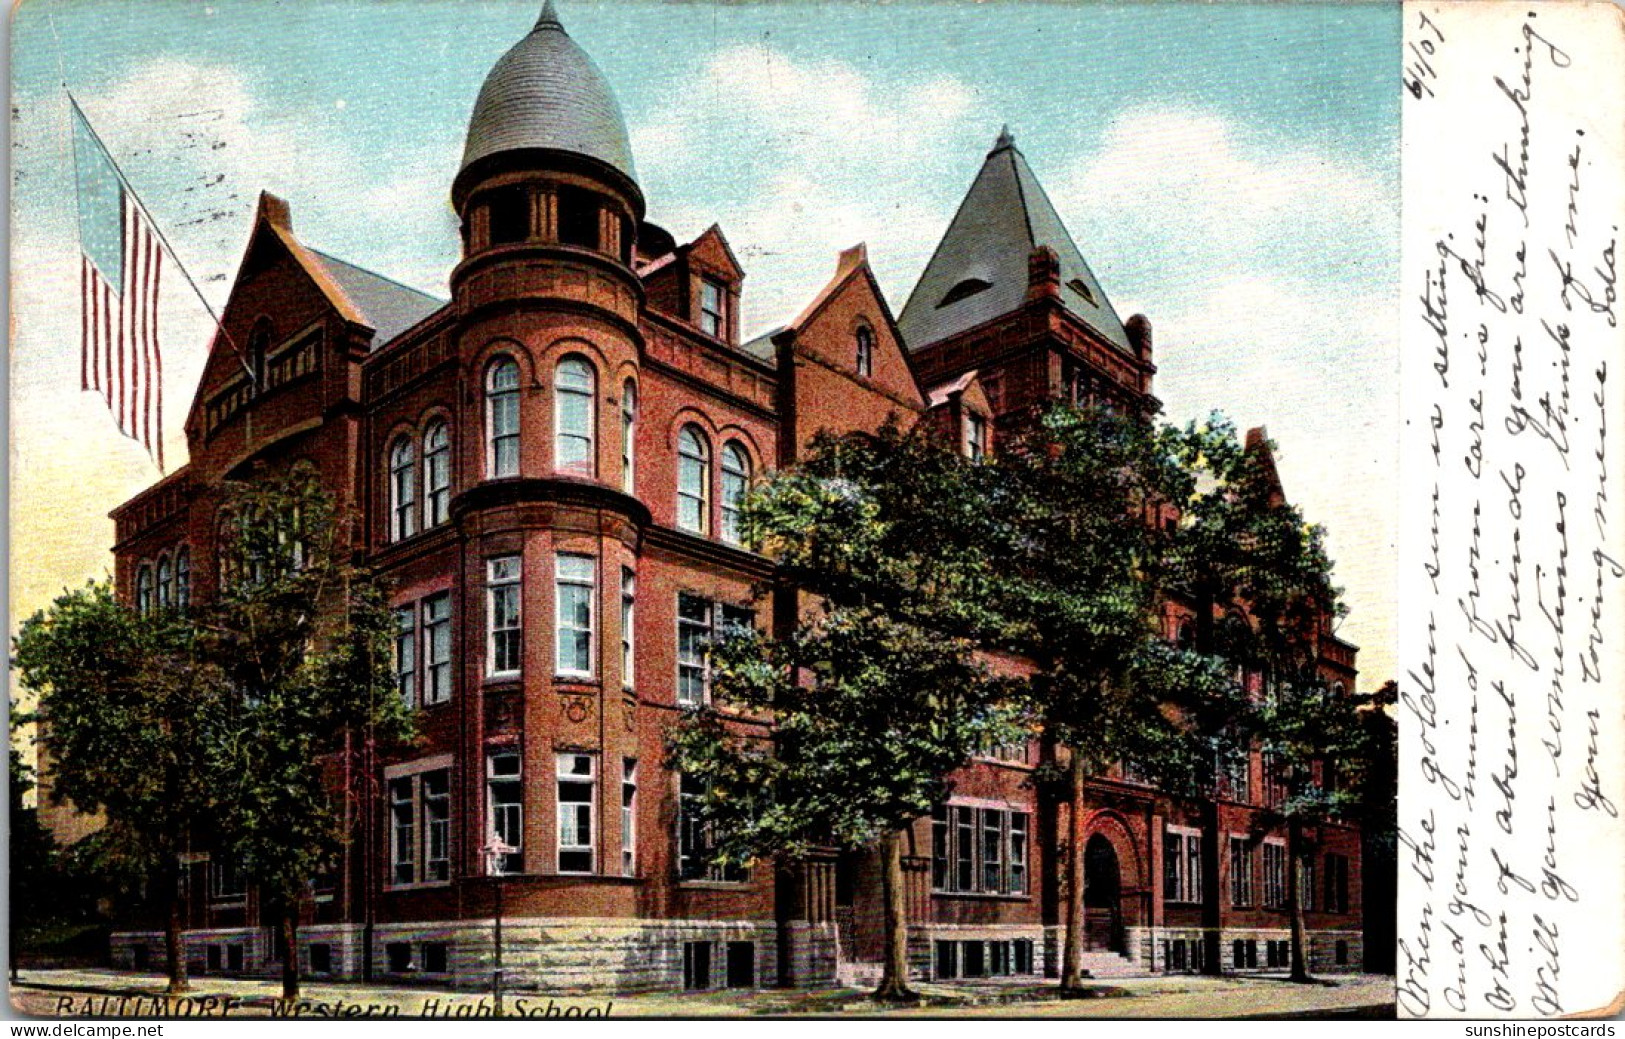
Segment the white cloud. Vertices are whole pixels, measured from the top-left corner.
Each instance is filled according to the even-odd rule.
[[[1222,410],[1244,428],[1263,424],[1279,445],[1279,464],[1289,497],[1329,530],[1329,543],[1352,613],[1342,633],[1362,646],[1361,667],[1373,685],[1393,673],[1395,629],[1393,542],[1397,523],[1397,298],[1392,282],[1397,236],[1397,188],[1384,172],[1366,169],[1311,144],[1270,141],[1208,111],[1141,106],[1113,118],[1098,150],[1077,158],[1050,187],[1055,200],[1121,313],[1147,312],[1155,329],[1158,393],[1176,421]]]
[[[877,272],[897,308],[948,221],[942,202],[968,185],[976,146],[967,142],[988,124],[974,90],[947,75],[883,83],[840,61],[798,61],[764,45],[729,47],[712,56],[695,77],[670,96],[656,121],[633,128],[633,145],[656,218],[682,238],[692,237],[718,218],[748,271],[744,308],[748,328],[760,330],[793,317],[833,272],[836,252],[866,239]],[[943,188],[941,170],[961,170],[963,179]]]

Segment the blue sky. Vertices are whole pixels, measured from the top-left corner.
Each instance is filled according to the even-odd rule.
[[[684,239],[719,221],[744,263],[746,328],[767,328],[796,313],[833,271],[836,251],[862,239],[897,312],[1002,124],[1008,123],[1120,314],[1147,312],[1156,330],[1157,390],[1175,420],[1221,409],[1245,425],[1265,424],[1278,443],[1287,492],[1328,528],[1352,613],[1342,633],[1362,646],[1362,687],[1388,678],[1392,668],[1397,409],[1399,7],[1367,4],[634,3],[561,0],[560,16],[618,93],[652,218]],[[532,26],[538,4],[351,2],[25,0],[13,16],[13,620],[61,588],[109,568],[107,508],[154,479],[156,470],[77,386],[77,259],[61,80],[66,80],[210,301],[218,307],[236,268],[258,190],[286,196],[305,242],[441,296],[458,246],[447,197],[471,103],[489,66]],[[165,305],[167,431],[179,432],[209,331],[201,307],[172,292]]]

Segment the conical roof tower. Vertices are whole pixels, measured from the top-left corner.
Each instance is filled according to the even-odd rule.
[[[910,350],[919,350],[1021,308],[1029,286],[1029,259],[1036,247],[1049,247],[1059,260],[1061,304],[1107,341],[1132,352],[1124,326],[1006,126],[1001,132],[900,315],[898,325]]]

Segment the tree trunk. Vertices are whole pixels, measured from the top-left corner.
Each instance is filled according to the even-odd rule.
[[[1313,980],[1308,972],[1305,953],[1306,928],[1300,889],[1299,859],[1301,842],[1301,823],[1295,818],[1288,820],[1288,845],[1287,852],[1288,876],[1288,904],[1291,920],[1290,943],[1290,981],[1305,983]]]
[[[300,978],[297,935],[298,901],[291,901],[283,910],[281,928],[281,934],[283,961],[282,968],[282,999],[287,1004],[294,1004],[300,998]]]
[[[182,938],[183,922],[183,904],[179,889],[181,876],[179,863],[171,852],[165,855],[167,864],[162,871],[160,883],[164,885],[167,907],[165,940],[168,981],[167,994],[179,995],[189,990],[186,960]]]
[[[873,997],[876,1001],[895,1002],[917,1002],[919,997],[908,985],[907,928],[902,858],[901,835],[896,832],[887,832],[881,841],[885,940],[882,980]]]
[[[1069,767],[1070,797],[1067,866],[1067,901],[1062,974],[1060,986],[1063,993],[1080,991],[1083,987],[1082,959],[1085,921],[1083,803],[1085,780],[1085,767],[1082,753],[1072,748]]]

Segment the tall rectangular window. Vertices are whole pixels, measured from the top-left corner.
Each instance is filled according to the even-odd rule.
[[[1027,818],[1026,813],[1012,812],[1010,816],[1010,860],[1008,893],[1013,894],[1022,894],[1026,893],[1028,849]]]
[[[441,593],[425,599],[422,604],[423,624],[423,641],[425,660],[423,701],[427,704],[443,703],[449,701],[451,694],[451,638],[450,593]]]
[[[1164,833],[1164,896],[1167,901],[1193,903],[1201,901],[1201,847],[1199,834],[1193,832],[1169,829]]]
[[[595,759],[591,754],[567,753],[557,755],[558,871],[562,873],[592,873],[594,868],[594,851]]]
[[[956,891],[975,891],[975,876],[974,863],[975,839],[974,810],[966,806],[956,806],[954,810],[955,816],[955,831],[954,835],[956,843],[955,870]]]
[[[1021,895],[1026,893],[1029,869],[1030,841],[1030,818],[1028,813],[998,808],[979,808],[963,805],[937,805],[932,813],[932,885],[934,890],[999,895]]]
[[[421,791],[425,836],[424,881],[445,881],[449,879],[450,850],[450,810],[449,770],[442,769],[421,774]]]
[[[494,838],[515,850],[498,858],[492,871],[498,874],[515,874],[523,871],[523,844],[522,766],[520,756],[516,751],[504,750],[488,754],[487,761],[488,838]],[[487,868],[492,869],[492,863],[488,862]]]
[[[712,337],[723,338],[725,334],[724,291],[720,284],[709,279],[702,279],[700,292],[701,330]]]
[[[678,593],[678,703],[685,706],[698,706],[708,701],[710,694],[709,644],[713,638],[724,636],[731,632],[748,629],[754,625],[754,613],[748,609],[714,601],[688,593]]]
[[[1325,857],[1325,895],[1324,908],[1330,912],[1346,913],[1349,909],[1349,857],[1340,854],[1328,853]]]
[[[214,855],[209,862],[210,898],[215,903],[240,903],[246,901],[247,885],[238,861]]]
[[[745,882],[749,880],[749,870],[737,864],[717,861],[711,828],[702,818],[700,809],[707,791],[705,780],[683,773],[679,778],[678,821],[678,869],[680,878],[687,880],[697,879],[730,882]]]
[[[634,673],[635,655],[635,615],[636,575],[631,567],[623,567],[621,573],[621,605],[620,616],[621,630],[622,676],[623,687],[629,690],[635,687]]]
[[[396,625],[395,648],[395,667],[397,691],[405,705],[416,706],[416,667],[415,654],[416,628],[415,607],[408,606],[394,610]]]
[[[968,410],[965,414],[964,428],[965,434],[964,454],[971,460],[980,460],[986,453],[987,422],[985,418]]]
[[[1263,847],[1264,889],[1264,906],[1271,908],[1280,908],[1286,904],[1286,848],[1282,843],[1266,842]]]
[[[934,890],[950,890],[949,875],[951,858],[948,814],[950,809],[944,804],[938,804],[933,808],[932,819],[932,886]]]
[[[1200,835],[1188,834],[1186,838],[1186,901],[1197,904],[1203,900],[1203,879]]]
[[[1231,898],[1232,905],[1241,907],[1254,905],[1254,856],[1252,847],[1245,838],[1232,836],[1229,840],[1229,859]]]
[[[1305,857],[1299,861],[1298,890],[1299,904],[1303,910],[1310,911],[1315,909],[1315,867],[1312,859]]]
[[[621,816],[622,876],[636,876],[637,816],[637,760],[626,757],[623,762],[621,793]]]
[[[391,778],[388,783],[390,823],[390,885],[446,882],[450,879],[450,843],[451,821],[450,770],[443,768]]]
[[[1004,813],[996,810],[983,809],[981,813],[982,819],[982,891],[995,893],[1002,892],[1004,887],[1003,856],[1004,835],[1003,831]]]
[[[506,556],[487,560],[487,595],[488,657],[487,672],[491,675],[518,674],[521,664],[521,556]]]
[[[561,675],[587,677],[592,676],[593,613],[595,558],[588,556],[559,554],[556,565],[556,672]]]
[[[389,786],[391,829],[391,877],[394,884],[410,884],[416,881],[415,812],[412,776],[391,780]]]

